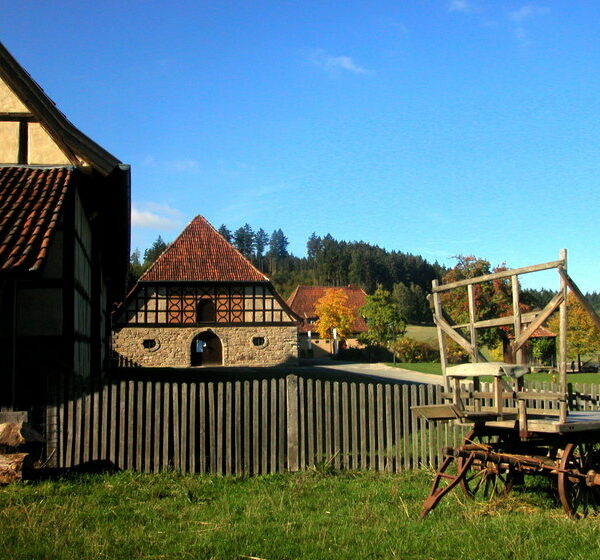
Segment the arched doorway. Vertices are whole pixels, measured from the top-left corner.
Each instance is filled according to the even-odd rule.
[[[206,331],[196,336],[193,340],[191,346],[191,366],[218,366],[222,365],[222,344],[218,336],[211,331]]]

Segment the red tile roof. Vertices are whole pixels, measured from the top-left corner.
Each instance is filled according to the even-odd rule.
[[[140,278],[139,282],[190,281],[227,282],[269,282],[268,278],[258,270],[238,251],[229,243],[201,216],[197,216],[169,246]]]
[[[319,299],[325,295],[326,290],[330,289],[343,290],[348,298],[348,304],[355,314],[355,318],[352,330],[356,333],[365,332],[368,328],[365,319],[358,314],[358,309],[366,304],[366,294],[361,288],[354,286],[337,287],[327,286],[313,286],[299,285],[287,300],[287,303],[294,312],[304,320],[299,329],[300,333],[315,329],[306,320],[310,318],[316,319],[315,304]]]
[[[73,170],[65,168],[0,167],[0,272],[20,273],[36,271],[40,269],[46,258],[49,246],[63,203],[65,195],[73,177]]]

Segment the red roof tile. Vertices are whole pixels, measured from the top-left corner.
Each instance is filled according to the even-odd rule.
[[[229,243],[201,216],[197,216],[169,246],[140,278],[139,282],[190,281],[227,282],[269,282],[268,278],[254,267],[246,258]]]
[[[73,171],[67,168],[46,168],[0,167],[0,272],[20,273],[39,270],[46,258],[50,241],[60,214],[65,195],[73,177]]]
[[[355,333],[365,332],[368,328],[365,319],[358,314],[358,309],[366,304],[366,293],[361,288],[354,286],[337,287],[327,286],[313,286],[299,285],[287,300],[287,303],[294,312],[304,320],[299,329],[300,333],[315,329],[305,320],[311,318],[316,319],[315,304],[319,299],[325,295],[326,290],[330,289],[343,290],[348,298],[348,304],[355,314],[355,318],[352,329]]]

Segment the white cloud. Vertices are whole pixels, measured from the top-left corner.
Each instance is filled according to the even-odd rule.
[[[131,213],[131,224],[135,227],[171,230],[179,229],[181,224],[181,212],[178,210],[163,204],[149,202],[136,206],[132,206]]]
[[[508,13],[508,18],[514,25],[513,31],[517,39],[523,44],[528,44],[528,34],[525,25],[532,17],[546,13],[548,9],[544,7],[538,6],[531,4],[527,4],[518,9]]]
[[[448,10],[452,12],[452,11],[468,13],[472,10],[472,8],[468,0],[452,0],[448,6]]]
[[[529,4],[530,5],[525,5],[519,9],[509,12],[508,17],[513,21],[520,24],[531,17],[536,15],[545,13],[548,10],[545,8]]]
[[[320,49],[313,52],[311,59],[314,64],[331,73],[345,71],[356,74],[366,74],[370,71],[364,67],[357,64],[351,57],[343,55],[339,56],[332,56],[325,51]]]

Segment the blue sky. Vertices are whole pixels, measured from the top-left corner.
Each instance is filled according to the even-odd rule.
[[[146,248],[159,234],[171,241],[195,214],[202,214],[216,227],[225,222],[232,230],[246,223],[270,232],[280,226],[289,238],[292,253],[304,256],[306,239],[313,232],[347,240],[362,240],[452,266],[452,255],[472,254],[515,267],[556,259],[561,248],[569,248],[569,271],[584,291],[600,290],[600,223],[597,218],[600,187],[600,4],[596,1],[425,0],[397,1],[204,1],[190,2],[143,0],[2,1],[1,40],[71,120],[87,134],[132,168],[133,247]],[[541,283],[554,288],[557,280],[543,276]],[[529,285],[540,285],[535,275]]]

